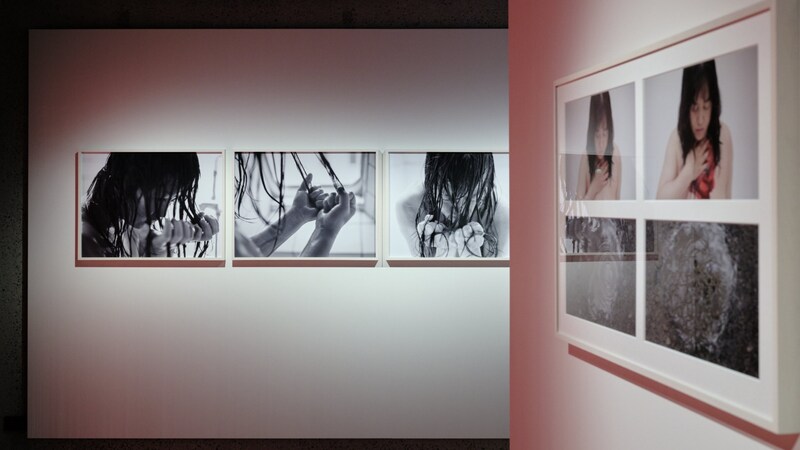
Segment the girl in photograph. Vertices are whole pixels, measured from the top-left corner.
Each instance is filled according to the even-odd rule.
[[[316,227],[299,257],[328,257],[340,230],[356,213],[356,197],[354,192],[347,192],[322,154],[318,154],[336,187],[336,192],[326,193],[319,187],[312,185],[313,174],[305,172],[298,158],[294,154],[296,167],[303,177],[303,181],[287,207],[285,195],[285,154],[265,153],[236,153],[237,173],[235,179],[236,220],[252,220],[241,214],[243,203],[247,201],[265,227],[262,231],[250,236],[246,235],[239,230],[235,230],[235,257],[268,257],[305,224],[314,220]],[[277,206],[277,216],[265,218],[260,201],[264,198]]]
[[[614,127],[609,93],[607,91],[592,96],[590,100],[589,121],[587,132],[586,154],[580,159],[577,194],[577,200],[616,200],[620,199],[621,174],[621,161],[619,150],[614,142]]]
[[[706,62],[685,68],[683,72],[681,97],[677,129],[672,132],[668,142],[657,191],[657,199],[726,199],[731,197],[731,182],[733,145],[729,128],[720,120],[721,102],[714,59]]]
[[[86,199],[81,209],[81,248],[83,257],[156,257],[187,256],[186,249],[188,243],[196,243],[192,257],[203,257],[208,247],[208,241],[220,231],[217,219],[197,211],[195,200],[200,172],[197,153],[112,153],[89,187]]]
[[[413,189],[400,200],[397,207],[401,230],[406,238],[413,254],[422,257],[499,257],[506,243],[508,226],[508,213],[505,205],[499,205],[495,185],[495,174],[494,159],[492,153],[427,153],[424,165],[424,184]]]

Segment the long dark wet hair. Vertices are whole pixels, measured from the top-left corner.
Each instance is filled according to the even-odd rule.
[[[494,219],[498,201],[494,183],[495,175],[494,159],[492,153],[427,153],[424,170],[424,193],[415,218],[415,225],[423,221],[426,215],[431,214],[434,220],[444,225],[446,230],[456,230],[472,222],[479,222],[484,228],[484,242],[481,253],[473,256],[495,257],[498,253],[497,235]],[[423,233],[418,233],[420,257],[433,256],[426,253],[425,249],[434,246],[434,239],[439,232],[433,232],[426,241]],[[445,199],[449,199],[453,207],[446,217],[442,211]]]
[[[104,167],[98,172],[87,191],[87,199],[82,209],[82,216],[99,234],[99,243],[104,247],[104,257],[132,257],[132,238],[131,233],[135,223],[140,220],[138,209],[140,199],[144,199],[147,215],[144,219],[150,227],[161,227],[164,213],[168,212],[171,204],[171,217],[183,220],[188,220],[194,223],[199,220],[195,199],[200,174],[199,161],[196,153],[110,153]],[[196,243],[194,257],[202,257],[208,247],[208,242]],[[152,232],[147,237],[144,256],[152,256]],[[186,256],[186,244],[178,247],[178,256]],[[172,251],[168,248],[167,256],[172,256]],[[126,238],[129,249],[124,248]]]
[[[235,155],[234,195],[235,207],[235,218],[250,222],[257,220],[268,226],[274,223],[277,227],[277,236],[281,233],[283,225],[283,218],[286,212],[285,197],[285,179],[287,160],[287,154],[303,180],[307,178],[307,173],[297,152],[254,152],[250,153],[238,152]],[[316,152],[316,156],[330,177],[335,188],[340,188],[342,184],[324,153]],[[266,195],[268,199],[277,206],[277,210],[272,214],[268,216],[261,210],[260,201],[262,195]],[[241,210],[244,204],[249,204],[255,213],[256,217],[249,217],[241,214]],[[277,248],[278,238],[273,241],[273,251]],[[309,193],[311,186],[304,186]]]
[[[685,68],[683,72],[681,96],[677,129],[681,144],[684,163],[689,152],[693,150],[698,143],[694,136],[690,115],[691,108],[697,96],[703,89],[707,89],[708,98],[712,105],[711,114],[707,132],[707,137],[712,147],[715,165],[719,165],[720,155],[720,143],[721,125],[720,121],[721,109],[721,100],[714,59],[699,64]]]
[[[609,92],[608,91],[591,96],[589,121],[587,133],[587,140],[586,149],[588,158],[590,181],[595,177],[595,170],[598,163],[597,149],[595,149],[595,142],[594,138],[597,128],[601,125],[603,120],[607,121],[608,137],[606,148],[602,149],[603,158],[607,164],[609,179],[611,178],[613,164],[614,130],[610,98]]]

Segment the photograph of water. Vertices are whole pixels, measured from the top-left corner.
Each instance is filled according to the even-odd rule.
[[[636,264],[635,257],[636,231],[635,220],[629,219],[582,217],[567,217],[565,223],[564,238],[562,242],[562,249],[565,254],[566,302],[566,313],[630,335],[635,334],[635,292]]]
[[[646,340],[751,376],[758,377],[758,316],[758,226],[700,222],[646,221],[646,234],[648,254],[646,266]]]

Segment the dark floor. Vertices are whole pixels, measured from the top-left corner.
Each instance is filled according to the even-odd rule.
[[[7,449],[60,449],[64,450],[105,449],[137,449],[144,448],[156,450],[209,449],[325,450],[356,450],[365,449],[388,450],[449,450],[453,449],[474,450],[498,450],[509,449],[509,439],[477,439],[473,440],[457,439],[284,439],[241,439],[219,440],[214,439],[204,440],[129,440],[123,439],[113,440],[101,439],[87,440],[83,439],[71,440],[28,440],[19,435],[4,434],[0,442],[0,447]]]

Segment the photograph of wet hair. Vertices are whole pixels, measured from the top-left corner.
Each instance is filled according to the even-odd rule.
[[[109,154],[81,154],[81,175],[84,186],[88,184],[80,210],[81,224],[81,256],[122,258],[143,257],[167,257],[200,258],[207,256],[211,239],[219,232],[219,224],[214,214],[207,214],[199,210],[197,197],[201,172],[198,154],[185,152],[114,152]],[[207,155],[219,159],[221,155]],[[211,209],[218,212],[220,208],[216,207]]]
[[[432,232],[425,233],[426,226],[421,230],[417,227],[421,257],[435,256],[431,249],[441,245],[450,246],[449,239],[439,239],[447,231],[458,230],[468,226],[472,229],[470,235],[464,235],[464,249],[473,256],[497,256],[497,235],[494,225],[494,216],[497,206],[497,196],[494,185],[495,172],[493,155],[489,153],[427,153],[425,161],[424,193],[416,215],[415,224],[433,221],[438,222],[441,228],[434,226]]]
[[[390,201],[389,252],[392,257],[407,258],[504,258],[509,256],[508,233],[508,204],[509,154],[500,152],[452,152],[394,152],[389,155],[389,195]]]
[[[237,152],[235,156],[234,180],[235,252],[236,257],[375,257],[375,181],[376,169],[375,154],[370,152],[332,153],[328,152]]]

